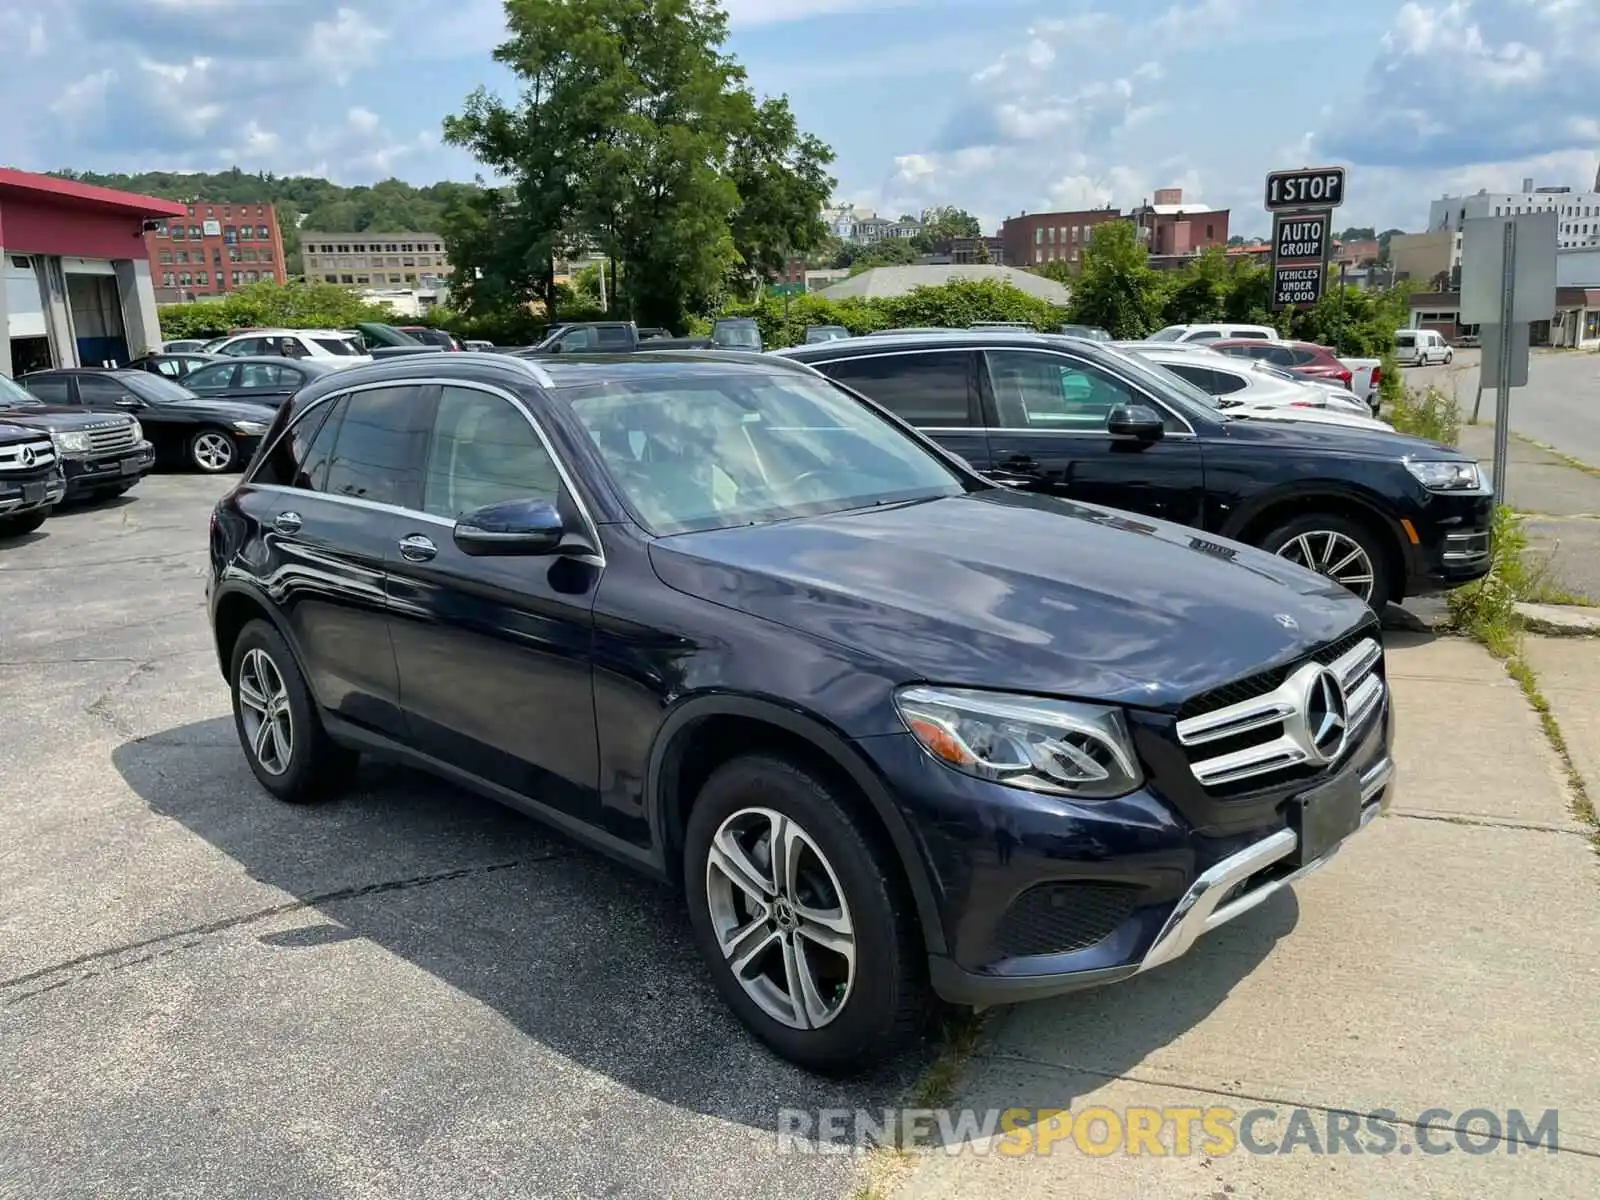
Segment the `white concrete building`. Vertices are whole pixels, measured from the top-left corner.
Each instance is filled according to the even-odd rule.
[[[1566,187],[1534,187],[1532,179],[1524,179],[1523,190],[1515,193],[1491,193],[1486,190],[1464,197],[1444,197],[1431,202],[1428,227],[1429,232],[1451,230],[1459,234],[1466,219],[1552,211],[1557,214],[1558,249],[1600,246],[1600,176],[1596,176],[1595,190],[1578,192]]]

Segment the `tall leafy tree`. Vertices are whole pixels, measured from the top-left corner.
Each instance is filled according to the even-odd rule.
[[[621,300],[637,321],[682,329],[690,312],[710,308],[739,270],[773,271],[787,249],[805,250],[822,239],[817,214],[832,182],[820,173],[832,156],[821,143],[800,134],[784,100],[756,101],[737,62],[721,50],[727,35],[726,15],[714,0],[505,0],[509,38],[494,53],[521,81],[522,93],[513,106],[481,89],[469,98],[464,113],[446,122],[446,136],[511,181],[512,200],[498,217],[488,218],[484,246],[516,249],[529,258],[576,245],[598,250],[622,266]],[[508,220],[528,226],[519,238],[491,228]],[[553,287],[544,287],[533,297],[553,301]]]
[[[1143,337],[1155,328],[1159,319],[1163,286],[1156,271],[1148,265],[1148,255],[1131,221],[1120,220],[1097,223],[1088,246],[1082,251],[1080,272],[1074,284],[1070,309],[1072,322],[1099,326],[1122,338]]]

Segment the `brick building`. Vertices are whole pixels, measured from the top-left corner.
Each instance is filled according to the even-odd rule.
[[[1139,229],[1141,239],[1152,256],[1187,256],[1209,248],[1228,245],[1230,210],[1215,210],[1199,204],[1184,204],[1182,188],[1156,189],[1153,202],[1134,209],[1128,216]]]
[[[1076,261],[1089,241],[1094,226],[1106,221],[1123,219],[1119,211],[1108,208],[1103,209],[1027,214],[1007,219],[1002,225],[1000,240],[1003,247],[1003,264],[1016,267],[1030,267],[1053,261]]]
[[[251,283],[263,281],[287,282],[285,255],[274,206],[267,203],[216,203],[198,201],[185,203],[186,215],[161,222],[145,235],[158,301],[165,303],[222,295]]]

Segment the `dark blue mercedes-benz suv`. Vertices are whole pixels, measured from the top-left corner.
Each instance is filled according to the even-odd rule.
[[[280,799],[300,802],[334,793],[363,751],[402,759],[530,813],[684,890],[696,939],[728,1004],[777,1052],[817,1070],[845,1071],[893,1053],[915,1034],[933,999],[984,1006],[1119,980],[1183,955],[1198,937],[1320,865],[1388,802],[1392,719],[1374,614],[1339,584],[1272,555],[1175,525],[996,486],[897,418],[798,363],[708,352],[549,361],[470,353],[398,358],[316,379],[279,411],[252,465],[212,517],[208,595],[216,645],[251,770]]]

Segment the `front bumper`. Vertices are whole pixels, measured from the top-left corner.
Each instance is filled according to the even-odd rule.
[[[43,479],[16,480],[12,479],[0,480],[0,516],[16,516],[52,507],[63,499],[65,492],[65,484],[59,471],[53,471]]]
[[[1393,790],[1393,707],[1387,694],[1380,710],[1365,720],[1335,772],[1293,772],[1277,782],[1201,788],[1162,716],[1131,720],[1134,741],[1151,775],[1145,787],[1114,801],[1075,802],[972,779],[936,763],[907,733],[858,740],[895,796],[919,849],[920,867],[931,888],[939,926],[930,932],[929,973],[935,991],[949,1003],[983,1006],[1029,1000],[1116,982],[1180,957],[1206,932],[1243,914],[1320,866],[1389,804]],[[1338,779],[1355,782],[1362,807],[1350,833],[1328,845],[1325,831],[1314,834],[1317,858],[1301,863],[1300,798]]]
[[[1362,812],[1357,830],[1317,859],[1295,869],[1273,870],[1296,852],[1300,837],[1293,828],[1283,827],[1216,862],[1196,877],[1171,909],[1142,954],[1125,963],[1077,971],[993,974],[963,969],[950,957],[930,955],[930,981],[940,997],[950,1003],[981,1007],[1040,999],[1124,980],[1184,956],[1201,936],[1253,910],[1274,895],[1325,866],[1347,842],[1390,806],[1396,770],[1388,754],[1361,773]]]
[[[1466,493],[1427,493],[1416,513],[1408,518],[1417,536],[1414,543],[1406,536],[1407,570],[1405,596],[1424,595],[1457,587],[1484,577],[1491,569],[1490,529],[1494,502],[1491,493]]]
[[[84,456],[66,456],[61,460],[65,477],[65,496],[70,500],[112,487],[130,485],[149,473],[155,465],[154,447],[147,441],[143,441],[130,450],[96,457]]]

